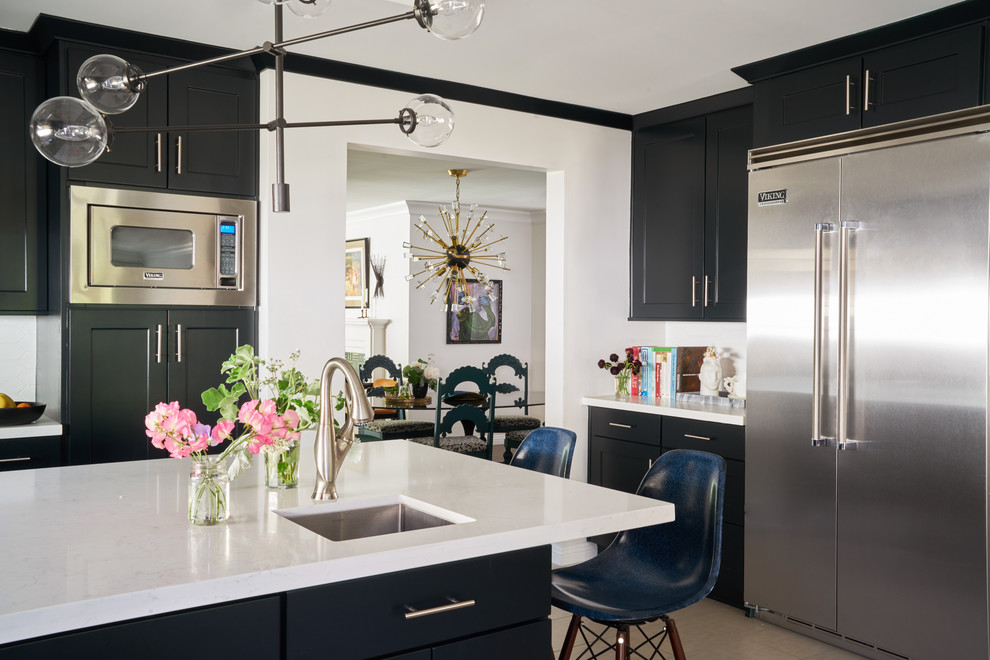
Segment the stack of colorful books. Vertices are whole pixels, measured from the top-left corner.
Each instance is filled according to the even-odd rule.
[[[634,354],[638,355],[642,366],[639,374],[631,376],[631,393],[644,398],[667,400],[675,400],[677,392],[698,392],[700,388],[699,374],[707,346],[699,347],[633,347]]]

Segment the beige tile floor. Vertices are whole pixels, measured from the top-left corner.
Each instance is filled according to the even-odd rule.
[[[746,618],[743,610],[712,600],[707,599],[673,614],[688,660],[863,660],[860,656],[759,620]],[[554,654],[558,656],[570,619],[570,614],[554,608],[551,615]],[[576,660],[584,646],[579,635],[571,660]],[[664,642],[660,650],[668,660],[673,657],[668,642]],[[660,629],[661,621],[645,626],[650,634]],[[643,638],[634,632],[630,649],[634,648]],[[590,628],[601,629],[600,625],[589,622]],[[609,632],[607,638],[614,641],[613,633]],[[649,656],[648,647],[644,647],[644,655]]]

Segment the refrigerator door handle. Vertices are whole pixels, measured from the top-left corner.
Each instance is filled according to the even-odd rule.
[[[834,439],[822,435],[821,427],[823,366],[822,361],[823,327],[823,244],[824,234],[834,230],[834,225],[830,223],[820,223],[815,225],[814,315],[813,350],[812,415],[812,433],[811,444],[815,447],[826,447],[831,445]]]
[[[839,268],[839,326],[837,366],[837,407],[836,444],[837,450],[854,450],[859,443],[855,440],[850,440],[847,435],[848,417],[848,378],[849,374],[848,357],[849,331],[848,297],[849,293],[848,270],[849,235],[860,228],[860,222],[843,221],[840,225]]]

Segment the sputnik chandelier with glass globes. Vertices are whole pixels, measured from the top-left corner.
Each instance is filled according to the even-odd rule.
[[[76,167],[92,163],[106,151],[115,133],[165,131],[171,128],[187,131],[267,130],[275,133],[276,180],[273,186],[273,212],[289,211],[289,188],[285,181],[284,152],[284,128],[294,128],[381,124],[396,124],[409,139],[423,147],[436,147],[450,136],[454,126],[453,111],[443,99],[428,93],[414,98],[392,119],[301,122],[290,123],[285,120],[283,102],[284,59],[287,47],[324,38],[414,18],[420,26],[440,38],[447,40],[464,38],[473,33],[482,22],[485,0],[413,0],[413,9],[403,14],[287,40],[283,36],[282,5],[302,17],[318,16],[329,8],[331,0],[258,0],[275,6],[275,43],[267,42],[258,47],[146,74],[137,67],[116,56],[97,55],[84,62],[77,75],[77,85],[82,99],[66,96],[55,97],[44,102],[33,113],[29,127],[33,144],[44,157],[59,166]],[[275,58],[275,119],[263,124],[232,124],[203,126],[114,128],[106,116],[124,112],[134,105],[150,80],[174,72],[255,55],[268,52]]]
[[[446,302],[445,308],[459,301],[451,299],[451,293],[462,292],[465,296],[469,296],[468,275],[482,285],[487,292],[492,293],[492,284],[478,268],[496,268],[507,271],[505,252],[493,253],[491,247],[507,238],[494,232],[494,223],[486,219],[487,211],[475,220],[477,204],[471,204],[466,220],[461,224],[460,179],[468,174],[468,169],[452,169],[447,172],[456,179],[456,197],[451,207],[442,206],[439,210],[443,233],[434,231],[423,214],[419,216],[419,222],[414,225],[432,244],[428,247],[419,247],[404,241],[403,247],[410,251],[405,256],[415,262],[425,262],[425,266],[419,271],[406,276],[407,281],[417,280],[417,289],[436,279],[438,285],[431,296],[430,304],[442,297]]]

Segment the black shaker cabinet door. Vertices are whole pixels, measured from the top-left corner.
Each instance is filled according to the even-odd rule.
[[[633,188],[631,238],[631,318],[660,318],[701,319],[703,314],[702,294],[704,271],[705,151],[706,129],[704,116],[644,129],[633,135]]]
[[[256,123],[258,111],[257,79],[248,73],[193,69],[171,74],[169,82],[169,124],[174,128],[170,135],[169,149],[172,157],[169,178],[171,188],[203,192],[252,196],[256,193],[259,130],[184,132],[179,127],[186,125],[206,126]]]
[[[981,86],[981,50],[983,25],[972,25],[881,50],[863,57],[865,106],[862,115],[862,126],[869,127],[979,105]]]
[[[40,100],[42,66],[37,58],[13,53],[0,53],[0,136],[0,311],[21,312],[43,311],[47,308],[46,237],[42,200],[43,172],[43,159],[33,147],[26,129],[35,107]]]
[[[705,320],[744,321],[746,316],[746,289],[748,214],[746,199],[748,188],[748,151],[752,143],[752,106],[746,106],[709,115],[707,122],[706,195],[705,230],[705,273],[702,293]]]
[[[68,179],[100,183],[166,188],[168,169],[166,160],[167,134],[163,132],[141,132],[114,132],[107,151],[90,165],[66,170]],[[151,79],[135,104],[128,111],[107,117],[113,128],[142,128],[152,126],[164,126],[168,123],[167,110],[167,77],[160,77]],[[76,77],[80,66],[90,57],[105,53],[118,56],[137,66],[147,74],[168,68],[169,60],[140,55],[129,51],[120,51],[73,44],[65,47],[65,85],[69,96],[79,96]]]
[[[167,313],[157,310],[70,309],[69,314],[70,371],[68,465],[166,457],[166,452],[154,449],[145,433],[144,418],[156,404],[167,399],[167,361],[166,350]]]
[[[781,76],[756,84],[756,122],[754,128],[755,145],[760,146],[789,142],[816,136],[855,130],[861,127],[861,80],[861,58],[856,57]]]
[[[215,424],[219,413],[208,413],[201,401],[202,392],[221,384],[227,377],[221,373],[221,366],[240,345],[247,344],[255,345],[255,313],[250,310],[169,310],[168,397],[170,401],[177,400],[186,408],[192,409],[200,420],[211,425]]]

